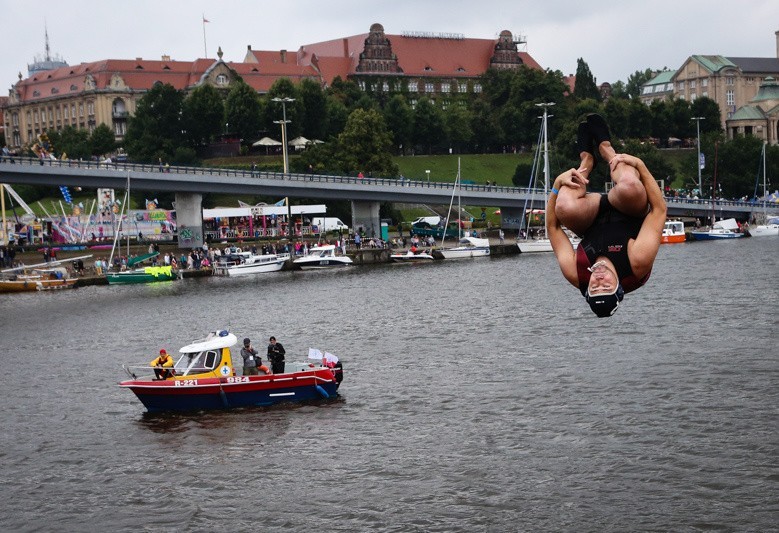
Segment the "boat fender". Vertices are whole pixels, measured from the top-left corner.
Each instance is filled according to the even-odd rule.
[[[330,396],[327,392],[322,386],[318,385],[316,385],[316,388],[322,397],[326,399],[330,397]]]

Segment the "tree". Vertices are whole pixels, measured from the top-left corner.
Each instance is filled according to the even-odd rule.
[[[717,102],[707,97],[701,97],[692,102],[690,106],[690,111],[694,117],[704,117],[700,124],[701,132],[722,132],[721,119],[721,112]]]
[[[625,87],[628,97],[632,99],[636,99],[640,96],[641,86],[650,80],[654,77],[654,72],[649,67],[643,71],[636,71],[631,75],[629,76]]]
[[[432,147],[438,144],[445,139],[444,124],[441,112],[431,101],[428,97],[422,97],[417,104],[414,114],[414,125],[412,134],[412,138],[415,145],[427,147],[427,152],[432,154]]]
[[[168,159],[172,158],[177,147],[181,145],[182,138],[180,117],[183,98],[182,93],[169,84],[156,84],[152,89],[139,99],[134,116],[130,118],[127,132],[125,136],[125,143],[129,156],[134,160],[140,162],[154,162],[159,158]]]
[[[249,85],[242,81],[234,82],[225,102],[225,122],[228,126],[229,132],[238,135],[244,145],[248,144],[257,139],[261,128],[260,104],[258,95]]]
[[[392,162],[392,138],[386,127],[383,117],[378,111],[357,109],[350,114],[343,132],[337,137],[336,156],[340,170],[349,173],[362,172],[369,175],[397,176],[398,172],[397,166]]]
[[[299,94],[304,113],[301,126],[303,135],[311,139],[324,139],[327,127],[327,98],[319,83],[310,79],[304,79],[300,82],[299,89]]]
[[[470,112],[463,106],[456,103],[444,111],[444,120],[448,134],[450,145],[456,153],[461,153],[473,139],[473,132],[471,128],[472,116]]]
[[[89,138],[89,142],[91,149],[91,154],[98,156],[108,154],[114,151],[116,147],[115,135],[111,128],[105,124],[99,124],[93,131]]]
[[[185,131],[184,135],[189,145],[195,149],[207,144],[222,132],[224,116],[224,101],[218,90],[211,85],[205,84],[194,89],[184,101],[182,107],[182,126]]]
[[[56,154],[60,157],[65,155],[70,159],[89,159],[92,153],[89,141],[89,134],[87,130],[83,129],[78,129],[73,126],[66,126],[61,130],[48,133],[49,139],[51,144],[54,148]]]
[[[385,122],[393,137],[393,145],[397,153],[405,153],[411,142],[414,112],[408,104],[403,96],[399,95],[394,95],[388,103],[383,112]]]
[[[578,99],[591,98],[600,101],[601,97],[594,77],[591,72],[587,63],[582,58],[578,58],[577,63],[576,78],[573,96]]]
[[[302,134],[306,108],[297,88],[289,78],[279,78],[273,83],[266,96],[267,105],[263,125],[264,131],[280,131],[280,123],[275,123],[282,120],[285,114],[288,122],[286,126],[287,142],[292,139]],[[287,98],[294,100],[283,103],[272,101],[276,98],[283,99]]]

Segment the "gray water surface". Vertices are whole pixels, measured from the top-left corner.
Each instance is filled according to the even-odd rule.
[[[0,525],[7,531],[555,531],[776,531],[779,513],[777,451],[779,392],[777,335],[779,239],[756,239],[662,246],[648,286],[628,296],[613,319],[595,319],[576,289],[565,283],[551,254],[354,268],[336,272],[283,272],[240,279],[210,278],[144,286],[93,287],[47,294],[0,296],[0,353],[3,360]],[[224,327],[262,347],[271,334],[286,346],[288,360],[305,360],[309,346],[337,354],[345,365],[345,378],[337,401],[204,413],[148,415],[130,391],[118,388],[124,362],[150,361],[163,346],[170,351]]]

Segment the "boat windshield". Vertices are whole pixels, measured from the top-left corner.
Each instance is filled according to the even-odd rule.
[[[212,371],[219,362],[219,354],[217,350],[210,350],[200,352],[183,354],[175,364],[174,367],[178,375],[188,375]]]

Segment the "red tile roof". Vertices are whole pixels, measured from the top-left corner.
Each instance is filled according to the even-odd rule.
[[[168,83],[180,90],[195,86],[201,78],[218,60],[207,58],[200,58],[194,61],[134,60],[105,60],[64,67],[49,71],[40,72],[29,78],[20,81],[15,87],[22,101],[31,101],[81,92],[85,90],[86,75],[92,75],[98,90],[108,89],[114,74],[119,74],[130,89],[140,91],[150,90],[156,82]],[[290,55],[294,62],[290,64],[271,60],[269,53],[260,53],[259,63],[240,63],[226,62],[225,64],[243,78],[245,82],[259,92],[267,92],[278,77],[285,76],[295,80],[305,77],[319,78],[313,67],[294,65],[295,54]]]
[[[410,76],[474,77],[483,74],[490,66],[490,62],[497,40],[485,39],[424,38],[385,34],[404,74]],[[344,38],[301,46],[298,52],[299,60],[304,64],[310,64],[312,58],[315,54],[324,77],[328,84],[338,74],[344,77],[355,72],[365,41],[369,34],[365,33]],[[526,52],[518,52],[519,56],[528,67],[541,69],[540,65]],[[336,57],[342,61],[335,62]],[[348,72],[344,69],[348,66]]]

